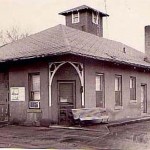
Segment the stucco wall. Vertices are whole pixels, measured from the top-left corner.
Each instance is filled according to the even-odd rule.
[[[149,95],[150,87],[150,73],[148,73],[140,72],[135,69],[123,68],[119,66],[113,66],[105,65],[105,63],[99,62],[99,63],[95,61],[90,60],[85,62],[85,107],[95,107],[96,105],[96,101],[95,82],[95,77],[96,73],[104,73],[105,79],[105,107],[108,111],[110,114],[111,120],[113,120],[125,118],[137,117],[141,116],[141,85],[142,83],[147,84],[147,99],[148,105],[147,103],[148,109],[148,113],[146,114],[150,114],[150,93]],[[121,75],[122,77],[122,99],[123,105],[122,109],[116,110],[115,107],[115,75]],[[129,87],[130,76],[132,76],[136,77],[136,102],[134,102],[134,103],[130,101],[130,85]]]
[[[25,101],[20,102],[10,101],[10,119],[13,120],[15,119],[20,121],[23,122],[29,117],[29,119],[35,118],[33,117],[35,116],[31,113],[28,115],[27,111],[29,111],[29,110],[28,107],[29,96],[28,89],[28,77],[29,73],[35,73],[39,72],[40,73],[41,85],[41,97],[40,104],[42,112],[42,114],[37,114],[43,118],[48,118],[48,63],[32,62],[28,63],[22,64],[18,64],[12,66],[9,71],[9,87],[25,87]],[[30,112],[32,112],[32,110],[30,110]]]
[[[105,79],[105,107],[110,114],[111,120],[122,119],[120,118],[139,117],[141,114],[141,83],[147,84],[147,88],[148,114],[150,114],[150,93],[149,95],[150,87],[150,74],[142,71],[137,71],[137,69],[127,67],[123,67],[119,65],[114,65],[107,63],[102,62],[91,59],[87,59],[79,57],[67,55],[62,57],[56,57],[49,59],[53,62],[57,61],[67,61],[65,60],[77,62],[78,61],[84,63],[85,97],[85,107],[87,108],[92,107],[96,107],[95,77],[96,73],[104,73]],[[40,72],[41,84],[41,118],[49,120],[57,121],[58,117],[57,92],[57,80],[76,80],[76,108],[81,108],[81,103],[80,82],[79,77],[75,69],[70,65],[65,65],[60,68],[56,73],[53,80],[52,85],[52,107],[49,107],[49,92],[48,88],[49,84],[48,67],[48,61],[36,61],[38,62],[22,63],[14,64],[10,67],[9,72],[9,87],[16,87],[20,86],[26,88],[25,95],[25,102],[10,102],[10,108],[11,120],[16,118],[23,121],[27,119],[29,113],[27,113],[28,109],[28,102],[29,98],[28,87],[28,74],[31,73]],[[115,74],[122,75],[122,97],[123,105],[122,109],[118,110],[115,109]],[[130,91],[129,84],[130,76],[136,77],[136,98],[137,102],[134,103],[130,101]]]

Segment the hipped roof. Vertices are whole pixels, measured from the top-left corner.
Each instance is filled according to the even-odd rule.
[[[0,48],[0,62],[4,62],[12,60],[16,60],[29,59],[39,57],[51,56],[55,55],[66,54],[74,54],[80,56],[102,60],[111,62],[115,62],[123,64],[131,65],[139,67],[150,68],[150,63],[149,63],[145,61],[144,62],[145,54],[130,47],[119,42],[114,41],[110,40],[88,33],[62,25],[58,25],[56,26],[48,29],[38,33],[32,35],[4,46]]]
[[[84,5],[77,7],[64,11],[58,14],[63,15],[68,15],[66,14],[70,13],[77,11],[86,10],[91,10],[96,12],[100,14],[102,15],[100,16],[106,17],[110,15],[107,14],[102,12],[88,6]]]

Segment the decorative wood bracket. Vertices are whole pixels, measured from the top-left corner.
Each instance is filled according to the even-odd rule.
[[[83,64],[78,62],[63,61],[61,62],[53,62],[49,64],[49,105],[51,108],[52,102],[52,94],[51,96],[52,92],[52,81],[54,77],[55,74],[59,68],[65,64],[67,64],[67,63],[71,65],[73,67],[74,67],[77,72],[78,73],[81,84],[82,90],[81,95],[82,95],[81,99],[82,103],[82,107],[84,107],[85,103],[84,98],[84,79],[83,68]]]

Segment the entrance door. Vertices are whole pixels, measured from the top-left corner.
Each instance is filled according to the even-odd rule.
[[[59,124],[63,124],[66,125],[71,123],[72,117],[71,113],[71,109],[75,108],[75,81],[64,81],[66,82],[59,81],[58,84],[58,96],[59,112],[59,117],[58,115]]]
[[[141,113],[147,113],[147,85],[145,84],[141,84]]]

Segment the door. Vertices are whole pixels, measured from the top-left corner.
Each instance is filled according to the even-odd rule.
[[[71,123],[72,121],[71,109],[75,108],[75,81],[63,81],[65,82],[59,81],[58,84],[58,100],[59,112],[58,121],[59,119],[59,124],[63,125],[67,125]]]
[[[147,113],[147,85],[145,84],[141,84],[141,113]]]

